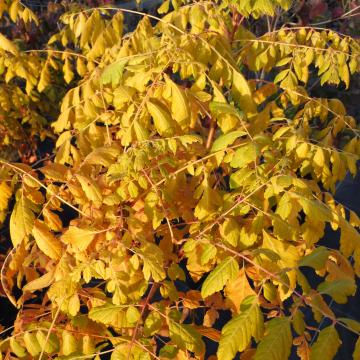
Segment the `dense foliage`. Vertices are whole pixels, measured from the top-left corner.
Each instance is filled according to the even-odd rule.
[[[59,19],[59,28],[39,49],[31,49],[29,44],[0,34],[0,130],[4,127],[3,145],[9,144],[22,128],[41,139],[52,137],[56,141],[54,157],[32,165],[0,160],[0,221],[9,226],[13,248],[4,260],[1,272],[2,291],[19,311],[13,328],[3,330],[0,346],[0,359],[99,358],[110,353],[112,359],[174,359],[210,358],[205,343],[218,342],[217,359],[232,360],[239,351],[242,359],[286,360],[295,352],[301,360],[333,359],[341,344],[338,327],[360,335],[360,322],[334,314],[328,301],[344,304],[356,291],[355,277],[360,275],[360,220],[356,214],[334,200],[335,189],[348,172],[355,176],[360,152],[359,128],[338,98],[312,98],[311,89],[324,85],[349,88],[352,75],[360,71],[360,45],[357,40],[330,29],[287,25],[286,17],[293,5],[290,0],[166,2],[161,5],[156,16],[109,6],[92,8],[72,4]],[[21,22],[36,29],[44,23],[19,1],[0,1],[3,21]],[[319,243],[327,226],[340,233],[339,246],[334,249]],[[134,32],[124,32],[124,16],[138,16],[139,22]],[[214,325],[223,314],[232,315],[219,332]],[[354,350],[354,359],[360,359],[360,339]]]

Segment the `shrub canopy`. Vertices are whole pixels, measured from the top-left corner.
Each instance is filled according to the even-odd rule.
[[[0,124],[6,134],[0,145],[6,145],[24,129],[34,144],[51,136],[55,142],[54,156],[31,165],[0,160],[0,220],[7,226],[8,213],[12,249],[3,262],[1,274],[2,290],[18,310],[13,329],[5,330],[0,349],[3,358],[39,359],[56,356],[60,359],[102,358],[102,354],[111,354],[111,359],[199,359],[210,356],[205,343],[218,342],[217,359],[232,360],[239,351],[242,359],[286,360],[295,351],[302,360],[333,359],[341,343],[337,329],[342,326],[359,335],[360,322],[335,315],[328,301],[344,304],[356,291],[355,277],[360,275],[360,220],[354,212],[335,201],[334,192],[348,171],[355,176],[360,149],[358,125],[339,99],[314,97],[311,90],[322,85],[349,88],[352,75],[360,70],[359,41],[330,29],[292,26],[287,19],[293,8],[289,0],[224,1],[214,2],[164,1],[155,16],[113,7],[87,8],[73,4],[60,16],[59,29],[37,49],[30,48],[28,43],[5,34],[0,35]],[[41,30],[43,22],[19,1],[4,1],[0,3],[3,19]],[[338,248],[331,248],[322,240],[326,225],[340,233]],[[135,31],[127,32],[123,17],[138,16],[139,21]],[[225,313],[231,314],[229,321],[218,331],[217,320]],[[354,360],[360,357],[360,341],[356,342]],[[321,279],[315,286],[313,278]]]

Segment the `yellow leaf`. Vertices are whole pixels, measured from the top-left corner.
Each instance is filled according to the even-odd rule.
[[[3,35],[0,32],[0,48],[4,50],[13,54],[14,55],[18,55],[18,51],[16,46],[9,40]]]
[[[39,92],[42,92],[51,82],[51,78],[49,69],[47,65],[45,65],[42,70],[41,72],[39,81],[37,87]]]
[[[79,75],[83,77],[87,72],[88,70],[83,59],[80,57],[78,57],[76,61],[76,69]]]
[[[10,186],[4,181],[0,183],[0,211],[6,210],[8,206],[8,202],[12,194],[12,191]]]
[[[74,77],[74,73],[72,69],[72,67],[70,61],[68,57],[66,57],[65,60],[63,67],[64,78],[67,83],[69,84],[73,78]]]
[[[271,250],[280,256],[280,260],[278,260],[278,265],[283,269],[295,269],[297,265],[299,258],[299,254],[297,248],[291,244],[290,244],[285,241],[281,241],[271,236],[264,231],[263,232],[263,243],[262,248]],[[282,301],[288,298],[292,293],[296,285],[296,270],[290,270],[285,273],[289,279],[289,284],[290,285],[286,286],[281,283],[279,289],[280,297]],[[276,281],[273,282],[276,283]]]
[[[167,86],[170,86],[172,95],[171,102],[171,110],[173,118],[177,121],[182,128],[186,128],[190,122],[190,115],[189,100],[186,96],[185,91],[172,81],[171,81],[169,77],[165,77]]]
[[[323,149],[319,147],[318,147],[313,159],[313,163],[318,167],[320,168],[324,167],[325,162],[325,158]]]
[[[56,231],[60,231],[62,228],[62,222],[59,216],[58,215],[47,208],[44,208],[43,211],[44,220],[46,224],[47,225],[48,225],[51,230]]]
[[[307,156],[309,148],[309,145],[307,143],[303,142],[297,147],[295,151],[296,151],[296,155],[297,155],[299,159],[305,159]]]
[[[93,181],[89,178],[85,176],[77,174],[76,176],[84,192],[88,198],[90,200],[97,203],[101,203],[102,199],[102,196],[101,191],[98,185]]]
[[[76,339],[71,332],[64,330],[62,333],[62,345],[61,350],[62,348],[62,354],[66,356],[71,354],[77,351],[78,346],[77,345],[77,341]]]
[[[62,247],[60,242],[56,238],[50,231],[46,224],[39,220],[35,220],[34,227],[32,233],[35,239],[36,243],[41,251],[51,258],[56,260],[60,258],[62,254]]]
[[[10,219],[10,233],[12,242],[15,247],[23,241],[31,233],[33,226],[35,218],[34,212],[35,208],[34,204],[29,200],[25,198],[22,194],[15,205],[12,213]]]
[[[68,310],[70,315],[75,316],[76,316],[80,309],[80,300],[78,294],[75,293],[75,294],[70,297],[68,305]]]
[[[14,22],[16,22],[19,11],[20,10],[19,6],[20,2],[19,0],[14,0],[13,2],[12,0],[10,7],[8,11],[9,13],[10,19]]]
[[[84,229],[74,226],[70,226],[68,230],[62,235],[61,240],[66,243],[70,244],[77,248],[79,251],[83,251],[87,249],[87,248],[94,239],[95,235],[96,235],[94,231],[88,229]]]
[[[232,92],[234,97],[236,101],[238,101],[240,105],[242,110],[250,115],[257,113],[257,108],[253,98],[251,90],[244,76],[240,73],[234,70],[233,73]]]
[[[153,119],[155,127],[159,134],[166,137],[172,136],[174,133],[174,122],[171,117],[170,114],[163,104],[158,101],[154,99],[147,102],[147,107],[149,112]]]
[[[50,286],[53,281],[54,277],[54,270],[52,270],[47,273],[36,279],[31,281],[25,285],[22,289],[24,291],[30,291],[30,292],[42,289],[46,287]]]
[[[159,14],[164,14],[168,12],[169,11],[170,1],[171,0],[165,0],[163,3],[157,10]]]
[[[228,218],[230,219],[226,219],[220,227],[220,233],[224,241],[233,246],[233,247],[237,247],[239,242],[240,232],[241,228],[238,222],[233,218]]]
[[[149,138],[149,133],[146,127],[141,124],[138,120],[135,120],[134,123],[134,128],[136,136],[138,141],[143,141]]]

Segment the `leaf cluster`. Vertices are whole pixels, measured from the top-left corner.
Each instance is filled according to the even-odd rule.
[[[260,0],[231,2],[164,2],[158,16],[112,7],[89,9],[75,7],[61,17],[61,30],[50,38],[45,51],[24,51],[2,34],[0,38],[0,60],[3,64],[2,81],[15,92],[0,92],[0,105],[10,113],[22,110],[16,101],[36,102],[42,113],[58,115],[51,125],[56,141],[53,158],[36,167],[0,160],[0,223],[9,215],[9,227],[13,248],[2,264],[1,277],[3,292],[19,310],[13,328],[6,330],[0,344],[0,358],[41,359],[47,356],[61,359],[96,358],[111,352],[111,359],[204,359],[207,340],[218,342],[218,360],[232,360],[239,351],[244,359],[286,360],[295,349],[300,359],[333,359],[342,343],[337,330],[341,326],[359,336],[360,323],[352,319],[338,317],[331,308],[331,302],[343,304],[357,291],[355,280],[360,274],[360,221],[357,214],[334,200],[336,188],[349,172],[356,176],[360,147],[358,124],[338,98],[312,98],[308,83],[315,78],[322,84],[349,86],[351,75],[359,71],[359,42],[330,30],[285,27],[259,35],[251,31],[250,20],[288,10],[291,1]],[[337,249],[320,244],[327,226],[340,233]],[[130,12],[142,17],[133,33],[124,33],[123,20]],[[231,312],[231,319],[218,331],[217,321],[225,311]],[[356,341],[354,360],[359,357],[360,341]],[[61,100],[52,110],[48,99]],[[67,90],[64,94],[56,91],[58,83]],[[314,275],[322,280],[314,287]],[[194,321],[201,308],[205,314]]]

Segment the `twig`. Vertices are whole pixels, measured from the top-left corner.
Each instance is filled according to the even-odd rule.
[[[130,346],[129,351],[127,356],[127,360],[131,359],[130,358],[131,352],[133,346],[136,341],[136,338],[137,334],[140,324],[141,321],[146,309],[148,306],[151,300],[151,299],[157,290],[159,286],[159,283],[153,283],[147,296],[143,305],[140,316],[133,333],[131,343],[130,341]]]

